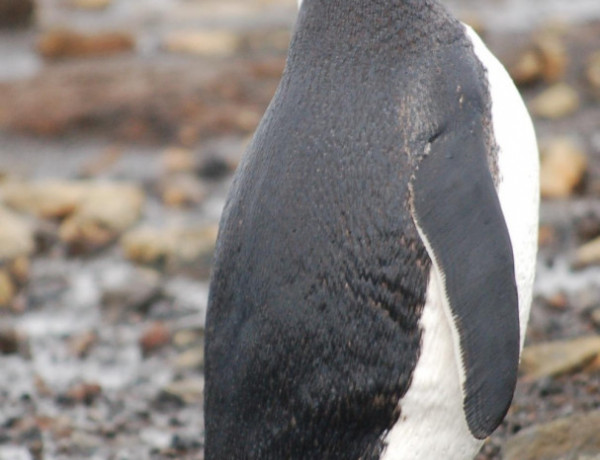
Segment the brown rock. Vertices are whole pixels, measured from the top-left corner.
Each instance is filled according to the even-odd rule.
[[[241,42],[240,37],[228,31],[223,30],[201,31],[181,31],[173,32],[165,38],[164,45],[165,49],[171,52],[183,53],[206,56],[228,56],[233,54],[239,50]]]
[[[87,405],[91,404],[100,396],[102,392],[102,388],[99,384],[95,383],[78,383],[70,388],[67,392],[64,397],[67,402],[74,403],[83,403]]]
[[[565,117],[572,114],[577,111],[580,105],[580,100],[577,91],[565,83],[558,83],[545,90],[540,94],[531,102],[530,106],[533,114],[542,118],[557,119]]]
[[[56,439],[61,439],[68,438],[73,432],[73,421],[67,416],[62,415],[57,417],[39,416],[36,418],[38,426],[42,431],[51,432],[53,437]]]
[[[557,236],[555,228],[551,226],[547,225],[540,225],[538,236],[538,245],[541,247],[545,247],[552,246],[556,241]]]
[[[33,230],[30,224],[23,218],[5,208],[0,205],[0,262],[13,260],[13,259],[30,255],[33,251],[34,247],[34,241]]]
[[[550,142],[547,146],[542,149],[542,157],[540,175],[541,195],[546,198],[564,198],[570,196],[575,188],[579,185],[583,178],[587,168],[587,157],[575,143],[567,138],[559,138]]]
[[[545,343],[526,347],[523,351],[521,362],[521,370],[526,378],[533,379],[558,376],[579,370],[592,361],[600,354],[600,336],[589,336],[566,341],[561,341]]]
[[[256,67],[283,66],[285,58],[279,56],[266,58],[225,60],[215,65],[201,65],[193,59],[176,59],[165,66],[157,66],[152,59],[90,59],[84,65],[46,66],[32,78],[0,83],[0,126],[20,131],[48,135],[56,135],[91,124],[111,137],[132,140],[172,140],[179,129],[185,126],[193,126],[193,137],[226,133],[245,133],[248,126],[257,119],[272,96],[281,75],[273,76],[260,75],[254,71]],[[222,86],[236,87],[238,91],[228,95],[219,91]]]
[[[526,85],[531,84],[543,79],[548,83],[555,83],[559,81],[564,77],[568,64],[568,56],[566,47],[564,41],[562,31],[550,28],[537,33],[532,42],[519,56],[517,60],[514,64],[509,66],[509,73],[518,85]]]
[[[144,355],[146,355],[168,344],[171,338],[171,334],[165,324],[160,322],[155,322],[148,328],[144,332],[140,339],[140,346]]]
[[[131,34],[124,32],[108,32],[94,35],[77,32],[69,30],[57,30],[48,32],[42,36],[38,43],[38,52],[44,57],[48,59],[54,59],[70,57],[100,56],[132,51],[135,45],[135,40]]]
[[[579,414],[555,420],[546,424],[536,425],[523,430],[507,441],[503,449],[503,460],[538,460],[595,459],[599,458],[600,454],[600,411],[596,411],[586,414]]]
[[[560,310],[565,311],[568,307],[568,300],[567,296],[563,293],[558,293],[547,299],[548,306],[556,310]]]
[[[19,27],[28,25],[32,22],[35,6],[34,0],[0,0],[0,28],[11,27]]]

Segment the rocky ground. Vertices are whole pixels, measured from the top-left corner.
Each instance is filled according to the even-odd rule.
[[[17,23],[21,28],[0,29],[0,370],[0,460],[57,459],[203,459],[203,331],[210,262],[218,219],[233,170],[278,81],[295,12],[295,0],[39,0],[33,17],[30,1],[15,9],[12,1],[0,0],[0,27]],[[479,30],[516,79],[535,118],[541,146],[543,204],[541,212],[540,250],[534,303],[516,396],[506,421],[484,447],[478,459],[600,459],[600,247],[600,8],[585,0],[534,2],[474,2],[455,0],[449,5]]]

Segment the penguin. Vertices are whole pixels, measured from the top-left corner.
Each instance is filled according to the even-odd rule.
[[[532,121],[509,75],[472,29],[458,21],[436,0],[304,0],[301,4],[281,82],[238,167],[222,215],[214,259],[205,332],[205,459],[210,460],[239,459],[374,459],[391,460],[472,459],[506,415],[513,396],[530,307],[536,255],[539,190],[538,151]]]

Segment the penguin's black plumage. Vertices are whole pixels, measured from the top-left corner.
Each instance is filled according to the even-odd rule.
[[[456,407],[474,447],[497,427],[508,409],[515,386],[521,341],[519,274],[515,272],[513,244],[498,192],[502,177],[495,134],[488,70],[478,58],[464,26],[434,0],[303,0],[282,81],[238,169],[222,216],[211,285],[206,331],[206,459],[327,459],[436,458],[434,448],[419,446],[421,435],[409,427],[419,417],[436,416],[409,404],[409,389],[426,388],[430,352],[425,359],[425,307],[448,321],[446,342],[435,346],[453,350],[454,383],[460,391]],[[431,300],[432,283],[437,287],[438,301]],[[445,376],[430,381],[442,388]]]

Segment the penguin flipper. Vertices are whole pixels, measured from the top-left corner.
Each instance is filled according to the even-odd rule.
[[[511,403],[516,383],[520,350],[518,298],[511,241],[495,187],[489,168],[483,131],[477,122],[468,124],[469,129],[461,128],[447,129],[430,141],[428,151],[421,159],[417,170],[411,181],[411,210],[415,223],[433,262],[432,276],[439,276],[446,300],[445,307],[449,317],[457,354],[463,394],[463,405],[470,432],[480,440],[490,435],[502,421]]]

